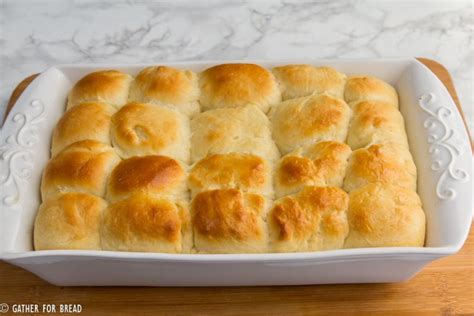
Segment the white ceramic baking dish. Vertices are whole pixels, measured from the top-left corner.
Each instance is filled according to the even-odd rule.
[[[33,221],[40,201],[39,187],[42,170],[48,160],[52,129],[64,111],[67,94],[74,83],[82,76],[97,69],[118,69],[134,75],[146,65],[63,65],[47,69],[27,88],[7,118],[0,136],[0,208],[0,258],[23,268],[56,285],[116,285],[183,286],[281,285],[302,284],[390,282],[406,281],[432,260],[458,252],[465,241],[472,221],[472,159],[468,136],[454,103],[444,86],[430,70],[414,59],[370,59],[364,60],[312,60],[250,61],[268,67],[291,63],[306,63],[332,66],[347,74],[365,74],[377,76],[395,85],[400,95],[401,111],[405,119],[410,145],[418,170],[418,186],[427,220],[426,248],[383,248],[336,250],[312,253],[204,255],[114,252],[100,251],[33,251],[32,244]],[[198,71],[219,62],[198,62],[168,63],[168,65]]]

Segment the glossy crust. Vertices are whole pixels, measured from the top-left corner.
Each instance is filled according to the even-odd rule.
[[[282,99],[285,100],[301,97],[308,96],[314,93],[326,93],[337,98],[343,99],[344,95],[344,89],[347,76],[329,67],[315,67],[310,65],[300,64],[296,64],[294,65],[286,65],[273,68],[272,71],[278,81],[282,95]]]
[[[268,160],[276,160],[279,156],[278,150],[271,137],[270,123],[267,117],[259,110],[254,106],[250,105],[242,108],[231,108],[211,110],[198,114],[191,122],[191,129],[192,133],[191,142],[191,151],[192,161],[196,162],[210,154],[222,154],[234,152],[250,154],[256,155]]]
[[[151,252],[178,253],[183,251],[183,237],[182,212],[186,211],[168,200],[144,193],[136,193],[123,200],[110,205],[104,213],[100,231],[102,248],[105,250]]]
[[[113,168],[119,163],[120,159],[112,148],[99,142],[90,140],[73,143],[49,161],[44,171],[41,186],[41,190],[43,201],[47,198],[53,195],[66,192],[82,192],[100,196],[104,196],[108,178]]]
[[[381,101],[390,104],[398,109],[399,105],[397,92],[391,85],[378,78],[367,76],[354,76],[349,78],[348,79],[345,88],[344,97],[345,101],[349,104],[362,101]]]
[[[276,168],[275,177],[275,188],[276,196],[279,197],[297,192],[305,186],[333,186],[342,187],[351,150],[349,146],[343,143],[328,141],[323,141],[311,146],[305,150],[298,150],[282,158]]]
[[[303,252],[336,249],[342,248],[346,237],[348,233],[347,212],[349,200],[347,193],[340,189],[335,187],[313,187],[308,186],[296,195],[288,196],[276,201],[274,206],[268,216],[269,228],[271,243],[271,250],[277,252]]]
[[[174,159],[164,156],[151,155],[153,156],[134,157],[121,161],[112,172],[108,183],[107,198],[110,201],[117,201],[123,199],[136,192],[146,192],[150,194],[175,200],[182,200],[187,198],[186,177],[182,166]]]
[[[266,226],[262,217],[264,216],[266,205],[265,199],[262,196],[253,194],[247,194],[235,189],[228,189],[226,190],[213,190],[200,193],[193,199],[191,212],[194,235],[195,247],[198,252],[207,253],[256,253],[267,252],[267,237]]]
[[[261,110],[266,113],[271,106],[281,101],[281,97],[278,85],[272,73],[259,65],[251,64],[222,64],[207,69],[200,74],[200,90],[201,88],[200,102],[203,111],[211,109],[234,107],[241,107],[249,104],[253,104]]]
[[[188,180],[188,184],[193,196],[202,191],[217,189],[229,189],[234,188],[250,193],[262,194],[268,197],[272,197],[273,193],[271,173],[271,168],[269,163],[258,156],[246,154],[232,153],[230,154],[213,154],[201,160],[192,167]]]
[[[185,162],[189,162],[189,121],[185,116],[176,111],[163,107],[155,105],[132,102],[121,108],[112,118],[111,134],[112,142],[118,153],[121,157],[126,158],[134,156],[157,155],[165,155]]]
[[[129,100],[138,102],[149,103],[170,107],[179,111],[186,115],[193,115],[199,112],[199,88],[198,77],[194,72],[187,70],[182,70],[165,66],[153,66],[142,69],[132,83],[130,89]]]
[[[54,196],[44,201],[40,206],[36,217],[34,229],[34,244],[35,250],[74,249],[81,249],[100,250],[100,243],[99,228],[101,219],[101,215],[107,206],[106,202],[100,198],[92,195],[81,193],[66,193]]]
[[[110,125],[111,117],[115,111],[115,108],[104,103],[94,102],[90,102],[88,103],[83,103],[74,107],[67,111],[59,121],[54,129],[52,141],[52,156],[54,156],[63,149],[69,145],[75,142],[89,139],[98,141],[111,146],[110,135]]]
[[[416,192],[393,185],[377,183],[379,184],[369,184],[351,192],[350,197],[348,216],[350,228],[350,232],[345,242],[345,248],[379,247],[402,246],[421,247],[424,245],[425,233],[425,215],[422,209],[421,201]]]
[[[346,138],[351,111],[348,105],[342,100],[334,98],[328,95],[323,94],[294,99],[283,102],[277,105],[271,117],[273,128],[273,136],[277,145],[282,153],[286,154],[298,148],[308,146],[320,141],[329,140],[344,142]]]
[[[133,78],[129,75],[115,70],[103,70],[88,74],[77,82],[69,94],[67,108],[69,109],[76,105],[87,102],[101,102],[106,103],[115,107],[119,107],[127,103],[127,101],[130,84]]]
[[[353,152],[350,158],[344,183],[344,189],[349,192],[366,184],[378,182],[389,184],[395,184],[402,187],[416,191],[417,171],[411,155],[408,149],[397,144],[389,143],[372,145],[367,148],[359,149]]]
[[[373,144],[391,142],[400,144],[404,147],[408,148],[407,136],[405,131],[404,120],[400,112],[391,104],[379,101],[363,101],[356,104],[352,107],[353,111],[353,115],[349,126],[349,130],[347,138],[347,143],[353,150]]]

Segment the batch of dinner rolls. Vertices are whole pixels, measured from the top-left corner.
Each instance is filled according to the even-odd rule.
[[[60,249],[78,249],[167,253],[241,253],[308,252],[347,248],[402,246],[423,246],[425,237],[425,217],[417,190],[417,172],[409,148],[396,90],[386,82],[370,76],[347,76],[332,68],[307,65],[287,65],[269,69],[253,64],[222,64],[197,72],[165,66],[154,66],[143,69],[134,77],[116,70],[107,70],[90,73],[78,81],[69,94],[66,111],[57,124],[52,136],[51,160],[45,165],[41,186],[42,203],[37,214],[34,230],[35,250]]]

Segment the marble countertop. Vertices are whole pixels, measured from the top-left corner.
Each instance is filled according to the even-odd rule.
[[[0,104],[1,120],[11,91],[24,77],[58,63],[96,63],[113,62],[126,63],[216,59],[339,58],[380,57],[406,57],[421,56],[434,59],[445,65],[453,76],[471,131],[474,130],[473,114],[474,20],[471,0],[459,1],[320,1],[316,2],[260,1],[249,2],[235,1],[178,1],[174,2],[138,1],[74,1],[42,0],[36,1],[0,0],[0,47],[1,63]]]

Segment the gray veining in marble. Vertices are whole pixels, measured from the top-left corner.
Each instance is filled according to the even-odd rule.
[[[2,0],[0,15],[0,44],[1,66],[0,105],[1,119],[8,98],[15,85],[27,75],[44,70],[48,66],[61,63],[146,62],[156,63],[175,60],[308,58],[399,57],[422,56],[435,59],[444,64],[452,74],[471,129],[474,130],[473,115],[474,20],[471,1],[319,1],[315,2],[277,1],[169,1],[165,2],[147,1],[24,1]]]

